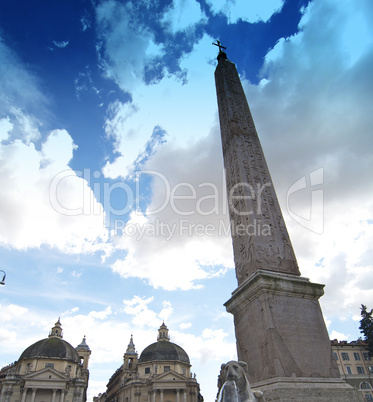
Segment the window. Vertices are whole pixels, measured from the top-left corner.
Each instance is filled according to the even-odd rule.
[[[185,375],[186,375],[186,368],[184,367],[182,367],[182,374]]]
[[[370,384],[366,382],[362,382],[360,385],[360,389],[371,389],[371,388]]]
[[[336,352],[333,352],[333,356],[335,360],[338,360],[338,356]]]
[[[370,374],[373,374],[373,366],[368,366],[368,370]]]
[[[170,371],[171,367],[169,366],[164,366],[164,372],[166,372]]]
[[[145,374],[150,374],[150,367],[146,367],[145,370]]]
[[[356,367],[357,369],[357,373],[360,374],[365,374],[364,369],[362,366],[358,366]]]
[[[354,357],[356,361],[360,361],[361,359],[360,358],[360,354],[357,352],[352,353],[354,354]]]
[[[54,368],[54,363],[45,363],[45,368]]]
[[[347,361],[349,361],[349,356],[347,352],[342,352],[342,360]]]
[[[346,366],[347,374],[352,374],[351,367],[350,366]]]
[[[366,394],[365,396],[367,401],[373,401],[373,398],[371,394]]]
[[[369,353],[365,352],[363,354],[365,360],[371,360],[371,356],[370,358]]]

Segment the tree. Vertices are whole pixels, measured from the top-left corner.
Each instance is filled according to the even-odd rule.
[[[367,311],[367,307],[365,305],[361,305],[361,313],[360,328],[359,326],[360,332],[364,334],[365,338],[364,340],[366,341],[368,345],[369,355],[373,357],[373,319],[372,314],[373,316],[373,310]]]

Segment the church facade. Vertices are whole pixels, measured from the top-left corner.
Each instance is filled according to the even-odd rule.
[[[163,323],[158,331],[157,342],[153,343],[144,349],[139,357],[135,349],[132,335],[125,354],[123,365],[113,374],[108,383],[106,392],[94,398],[94,402],[202,402],[203,400],[199,391],[199,385],[195,377],[190,370],[191,366],[189,358],[186,352],[181,347],[170,341],[169,332],[167,326]]]
[[[0,372],[0,402],[85,402],[89,376],[88,363],[91,352],[84,338],[81,343],[75,348],[63,339],[61,324],[59,318],[47,338],[38,341],[27,348],[16,362],[5,367]]]

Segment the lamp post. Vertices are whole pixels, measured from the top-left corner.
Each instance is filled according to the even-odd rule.
[[[5,271],[1,270],[0,271],[1,272],[5,273],[4,274],[2,280],[0,281],[0,285],[5,285],[5,281],[6,275]]]

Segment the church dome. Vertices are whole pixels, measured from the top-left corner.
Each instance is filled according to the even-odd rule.
[[[159,341],[152,344],[145,348],[141,354],[139,359],[139,363],[154,361],[158,360],[179,361],[190,364],[189,358],[186,352],[179,346],[171,342],[167,341]]]
[[[141,354],[139,359],[139,363],[143,363],[153,361],[179,361],[190,365],[190,361],[188,356],[185,350],[176,344],[169,341],[168,330],[164,323],[163,323],[159,330],[158,341],[152,344],[145,348]]]
[[[37,358],[52,358],[65,359],[76,363],[80,363],[79,355],[78,354],[74,347],[67,342],[62,339],[54,337],[50,337],[39,341],[28,347],[20,356],[19,360]]]
[[[43,339],[33,344],[23,351],[18,361],[25,359],[42,358],[50,358],[63,359],[71,361],[75,363],[80,363],[80,359],[78,353],[74,347],[67,342],[62,339],[62,330],[59,318],[54,327],[52,328],[48,338]]]

